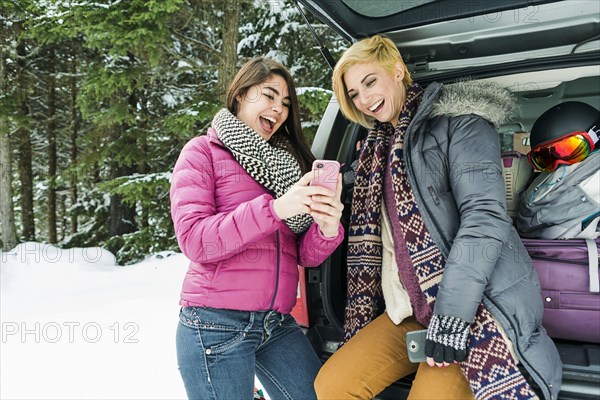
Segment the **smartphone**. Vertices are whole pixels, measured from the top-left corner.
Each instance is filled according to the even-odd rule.
[[[326,188],[330,190],[335,193],[337,189],[338,180],[340,168],[339,162],[332,160],[315,160],[312,166],[312,170],[314,174],[313,180],[311,181],[311,185],[321,186]]]
[[[405,336],[406,343],[408,356],[409,360],[413,363],[418,363],[426,361],[425,350],[425,343],[427,332],[427,329],[426,329],[407,332]]]

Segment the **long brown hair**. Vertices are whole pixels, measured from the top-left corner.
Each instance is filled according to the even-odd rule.
[[[299,163],[303,173],[308,172],[314,159],[307,142],[302,132],[298,102],[294,81],[287,69],[277,61],[262,57],[255,57],[244,64],[235,76],[228,89],[226,103],[227,109],[236,116],[239,109],[239,98],[243,98],[251,87],[263,83],[273,75],[277,75],[283,78],[287,84],[290,100],[290,107],[288,117],[284,123],[273,136],[270,141],[275,145],[281,145],[295,157]],[[279,138],[285,138],[288,140],[276,140]]]

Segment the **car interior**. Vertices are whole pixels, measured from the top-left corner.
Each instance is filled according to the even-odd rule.
[[[523,155],[529,151],[528,135],[536,119],[547,110],[560,103],[571,101],[584,102],[600,110],[600,2],[583,0],[505,0],[501,2],[441,0],[412,1],[399,0],[370,2],[362,0],[295,0],[300,12],[307,11],[350,43],[377,34],[383,34],[396,43],[414,80],[424,87],[435,81],[448,84],[467,79],[493,83],[510,90],[514,96],[517,110],[509,122],[497,128],[504,157],[516,151]],[[306,296],[309,321],[307,335],[324,361],[336,350],[341,336],[346,296],[346,242],[319,269],[306,269]],[[600,343],[554,339],[563,362],[563,380],[559,399],[600,399]],[[332,98],[322,118],[311,149],[316,158],[336,160],[348,167],[358,156],[361,141],[367,133],[365,129],[345,119],[339,109],[336,99]],[[411,376],[395,383],[379,395],[378,399],[406,398],[411,386]],[[350,211],[352,189],[350,184],[343,193],[346,205],[342,222],[347,224]],[[333,67],[335,61],[313,30],[316,41],[329,64]],[[507,203],[518,204],[507,196]]]
[[[518,110],[511,121],[498,129],[503,152],[518,151],[523,154],[528,151],[528,133],[538,116],[556,104],[568,101],[582,101],[600,110],[600,65],[571,67],[541,71],[532,71],[480,79],[508,88],[514,95]],[[311,324],[307,334],[324,360],[336,350],[342,330],[346,293],[346,241],[320,269],[307,269],[307,287]],[[600,381],[600,348],[599,344],[555,340],[564,364],[563,381],[561,399],[574,399],[597,398]],[[339,110],[336,102],[333,98],[323,118],[321,129],[326,130],[330,135],[317,135],[316,141],[327,138],[326,142],[318,142],[313,145],[313,151],[321,151],[316,158],[335,159],[349,166],[358,156],[357,145],[367,133],[366,129],[345,119]],[[379,398],[401,398],[407,394],[410,387],[410,377],[391,385]],[[342,221],[347,224],[350,211],[351,188],[343,194],[346,204]]]

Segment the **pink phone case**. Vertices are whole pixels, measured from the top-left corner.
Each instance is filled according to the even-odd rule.
[[[340,168],[339,162],[332,160],[316,160],[313,162],[312,169],[314,171],[319,171],[319,173],[314,175],[311,185],[315,185],[324,187],[334,192],[336,192],[338,180],[338,176]]]

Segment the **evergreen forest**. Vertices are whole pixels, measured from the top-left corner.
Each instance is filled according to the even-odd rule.
[[[166,250],[179,251],[170,216],[169,191],[171,171],[182,147],[191,138],[205,133],[215,112],[223,106],[227,86],[241,65],[252,56],[266,56],[280,61],[291,71],[296,80],[305,136],[311,141],[331,94],[331,69],[320,53],[310,30],[292,0],[2,0],[0,7],[0,199],[1,249],[7,251],[24,242],[48,243],[64,248],[99,246],[114,252],[120,265],[135,262],[150,254]],[[312,26],[336,59],[348,44],[319,21],[307,15]]]

